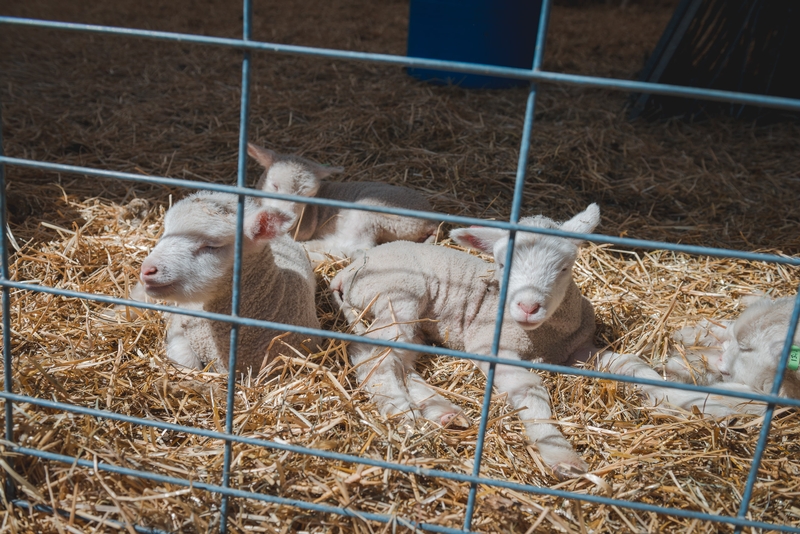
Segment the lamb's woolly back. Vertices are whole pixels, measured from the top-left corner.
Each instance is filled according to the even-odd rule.
[[[185,307],[224,314],[231,314],[231,293],[238,196],[202,191],[189,196],[175,204],[165,216],[165,230],[159,242],[143,263],[141,273],[144,288],[150,297],[176,302]],[[245,203],[240,309],[239,316],[319,328],[315,312],[313,273],[304,251],[284,234],[294,221],[292,215],[249,199]],[[227,366],[231,324],[184,316],[173,316],[170,321],[167,343],[169,358],[182,365],[197,367],[213,362],[223,369]],[[273,342],[273,338],[285,332],[253,327],[240,327],[238,370],[259,369],[262,363],[282,347],[281,341]],[[298,348],[308,336],[291,334],[280,339]],[[309,340],[311,348],[318,340],[314,338]]]

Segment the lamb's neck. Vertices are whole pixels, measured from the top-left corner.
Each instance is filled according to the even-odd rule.
[[[247,252],[242,256],[240,283],[240,303],[239,310],[241,314],[247,307],[247,303],[270,291],[277,274],[273,255],[271,247],[267,244],[261,251],[253,251]],[[221,282],[220,288],[223,288],[217,296],[205,304],[204,309],[210,312],[226,314],[231,314],[233,275],[233,265]]]

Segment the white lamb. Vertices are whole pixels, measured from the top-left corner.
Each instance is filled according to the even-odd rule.
[[[290,235],[302,243],[315,261],[321,261],[328,255],[350,258],[356,251],[371,248],[379,244],[400,240],[416,242],[428,242],[434,240],[438,227],[434,221],[363,211],[274,200],[264,200],[268,203],[293,210],[297,216],[297,222],[290,230]],[[343,183],[324,181],[330,174],[342,172],[342,167],[327,167],[297,156],[279,154],[271,150],[249,143],[247,152],[264,167],[264,172],[257,185],[258,189],[271,192],[346,201],[362,205],[400,208],[430,211],[431,206],[422,194],[409,188],[374,182],[347,182]]]
[[[181,307],[230,315],[237,205],[238,196],[212,192],[197,192],[176,203],[165,215],[164,234],[141,266],[141,279],[148,297],[176,302]],[[245,205],[244,232],[239,316],[315,328],[320,327],[315,310],[315,281],[306,253],[285,234],[295,217],[274,207],[263,206],[248,197]],[[173,314],[170,318],[167,334],[167,356],[176,363],[187,367],[200,369],[210,362],[222,370],[227,370],[231,327],[229,323]],[[316,346],[319,338],[254,327],[239,327],[237,372],[256,371],[286,343],[299,349],[304,342],[309,349]]]
[[[462,251],[433,245],[399,242],[385,244],[364,252],[334,278],[330,287],[349,321],[356,324],[362,314],[373,321],[365,336],[376,339],[443,344],[449,348],[490,355],[499,301],[499,285],[508,244],[508,231],[477,226],[450,232],[457,243],[494,255],[494,265]],[[528,360],[566,365],[587,359],[593,352],[594,315],[591,303],[581,295],[571,273],[581,243],[576,240],[518,231],[510,274],[508,297],[498,356],[511,360]],[[373,345],[352,344],[349,354],[360,382],[371,392],[383,415],[401,415],[413,420],[421,417],[443,424],[468,424],[458,408],[432,389],[413,368],[417,353],[403,350],[376,349]],[[497,365],[494,384],[500,393],[505,393],[523,421],[528,437],[537,444],[540,454],[557,476],[566,477],[585,472],[587,466],[554,424],[547,422],[551,417],[550,397],[539,376],[520,367]],[[521,219],[523,225],[582,233],[591,233],[599,222],[599,208],[594,204],[562,225],[542,216]],[[476,363],[486,373],[487,363]]]
[[[713,322],[704,320],[693,326],[684,327],[673,335],[673,340],[683,346],[681,353],[673,353],[667,361],[664,370],[668,379],[677,382],[707,385],[738,392],[769,393],[774,382],[794,303],[794,296],[775,300],[755,299],[735,321],[726,320]],[[656,386],[639,385],[643,392],[665,412],[671,406],[688,411],[695,407],[702,413],[718,417],[739,413],[763,414],[766,407],[764,403],[720,395],[711,395]],[[658,380],[662,376],[635,355],[623,355],[606,352],[599,357],[600,367],[615,373]],[[785,397],[800,398],[800,372],[790,366],[785,375],[779,394]],[[795,353],[800,353],[800,331],[795,331],[794,339]]]
[[[770,392],[775,379],[781,354],[787,335],[795,297],[785,297],[774,300],[763,298],[753,300],[735,321],[722,321],[718,326],[706,321],[694,327],[685,327],[675,337],[689,347],[685,358],[679,355],[671,356],[666,365],[667,374],[681,381],[695,380],[699,383],[714,384],[721,382],[745,384],[754,390],[763,393]],[[800,371],[790,365],[786,371],[779,395],[791,398],[800,398]],[[794,353],[800,352],[800,330],[796,330],[793,337]]]

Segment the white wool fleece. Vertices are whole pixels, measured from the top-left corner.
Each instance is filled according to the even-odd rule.
[[[437,233],[437,223],[422,219],[340,208],[275,200],[264,200],[269,204],[293,211],[297,218],[296,224],[289,230],[289,234],[302,243],[315,262],[324,260],[326,255],[349,258],[358,251],[368,249],[380,244],[400,240],[419,242],[431,242]],[[431,211],[430,204],[423,194],[410,188],[375,182],[333,182],[324,180],[332,174],[342,172],[341,168],[324,166],[299,156],[281,154],[250,143],[247,152],[262,165],[264,171],[256,187],[260,190],[279,193],[344,201],[366,206],[387,207]]]

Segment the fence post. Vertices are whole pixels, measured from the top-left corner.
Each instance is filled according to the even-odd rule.
[[[526,171],[530,146],[538,84],[531,82],[527,100],[520,149],[511,214],[509,223],[519,223]],[[491,363],[488,369],[480,420],[472,476],[479,476],[486,430],[496,367],[496,363]],[[544,0],[542,4],[533,61],[532,70],[539,70],[542,62],[550,11],[551,0]],[[499,297],[498,309],[491,355],[497,358],[507,293],[510,269],[506,269],[503,274]],[[473,516],[478,484],[471,483],[465,514],[464,530],[470,530]],[[510,229],[505,264],[511,266],[515,243],[516,231]]]
[[[753,462],[750,469],[743,493],[737,517],[742,519],[746,518],[762,457],[765,451],[775,408],[775,403],[769,403],[766,411],[753,457]],[[781,355],[777,369],[771,392],[772,395],[778,395],[784,378],[791,348],[800,317],[800,288],[798,288],[793,310]],[[742,532],[742,526],[736,526],[735,534]]]

